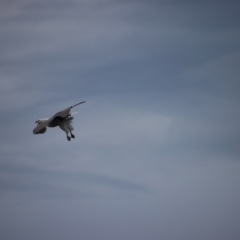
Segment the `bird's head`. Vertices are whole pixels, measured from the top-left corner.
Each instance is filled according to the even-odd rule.
[[[48,118],[43,118],[45,119],[40,119],[35,121],[35,123],[39,125],[40,124],[43,122],[48,120]]]

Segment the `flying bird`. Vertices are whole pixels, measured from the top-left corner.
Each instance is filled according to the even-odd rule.
[[[72,132],[74,129],[72,125],[73,115],[77,113],[78,112],[70,113],[70,112],[72,108],[78,105],[85,103],[87,101],[83,101],[81,102],[76,104],[64,110],[57,113],[50,118],[48,118],[40,119],[35,122],[38,125],[33,129],[33,133],[36,134],[42,134],[46,132],[47,131],[47,127],[51,127],[51,128],[59,126],[66,134],[67,140],[69,141],[72,139],[70,138],[75,138],[75,137]],[[70,132],[70,137],[69,135]]]

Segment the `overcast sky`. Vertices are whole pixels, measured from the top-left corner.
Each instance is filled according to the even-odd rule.
[[[1,129],[0,160],[0,238],[6,240],[18,239],[51,240],[93,240],[97,239],[128,240],[215,240],[240,239],[240,110],[240,28],[239,1],[138,0],[2,0],[0,4],[0,125]],[[80,113],[74,118],[75,140],[67,141],[65,133],[58,128],[48,129],[45,134],[33,135],[36,119],[50,117],[57,112],[83,100],[88,102],[75,108]]]

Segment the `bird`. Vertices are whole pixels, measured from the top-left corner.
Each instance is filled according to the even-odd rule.
[[[66,134],[67,140],[69,141],[72,139],[70,138],[75,138],[74,134],[72,132],[74,129],[72,125],[73,115],[79,113],[77,112],[70,113],[70,112],[72,108],[77,106],[86,102],[87,101],[83,101],[71,106],[64,110],[60,111],[55,114],[50,118],[43,118],[36,121],[34,122],[38,125],[33,129],[33,134],[43,134],[47,131],[47,127],[49,127],[51,128],[59,126],[61,130],[63,130]],[[70,132],[70,137],[69,135]]]

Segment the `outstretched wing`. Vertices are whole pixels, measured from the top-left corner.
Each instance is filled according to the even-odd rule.
[[[33,131],[34,134],[42,134],[46,132],[47,130],[48,121],[46,120],[44,121],[43,121],[37,125],[38,126],[34,128]]]
[[[54,119],[54,118],[58,117],[62,118],[66,118],[70,116],[71,115],[70,112],[72,108],[79,105],[80,104],[82,104],[86,102],[87,101],[83,101],[81,102],[76,104],[70,107],[55,114],[52,118],[53,121]]]
[[[64,118],[68,117],[70,115],[70,111],[72,107],[70,107],[66,109],[59,112],[55,114],[52,118],[53,119],[57,117]]]

